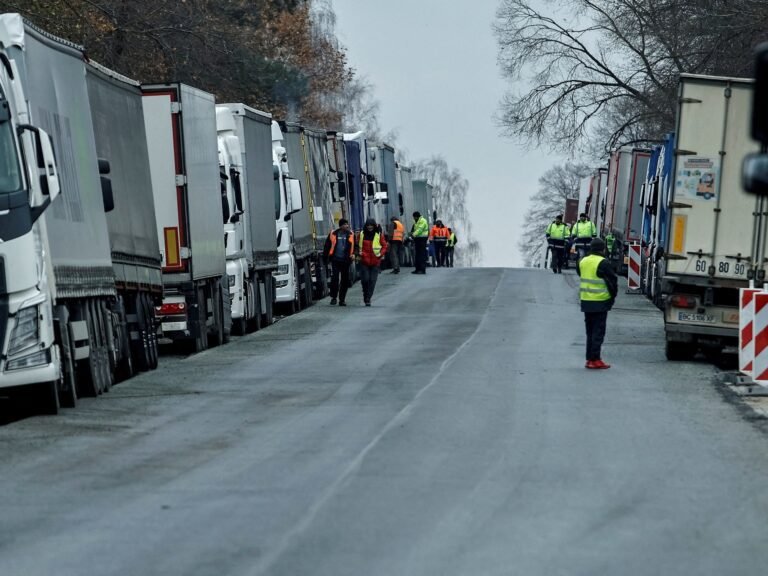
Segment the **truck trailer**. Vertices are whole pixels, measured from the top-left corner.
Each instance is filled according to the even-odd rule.
[[[196,353],[224,342],[231,330],[231,309],[226,271],[225,238],[218,153],[215,103],[213,95],[181,83],[142,85],[144,116],[149,154],[158,239],[162,255],[163,287],[162,303],[156,308],[163,336],[175,342],[188,343]]]
[[[765,275],[765,238],[766,214],[758,207],[759,198],[743,191],[741,184],[741,163],[746,154],[758,150],[758,145],[749,135],[749,117],[753,86],[753,81],[735,78],[684,75],[680,77],[672,193],[669,203],[669,226],[663,260],[664,273],[661,283],[664,312],[667,357],[671,360],[691,358],[701,346],[719,350],[737,344],[739,311],[738,304],[739,288],[748,287],[750,280],[764,281]]]

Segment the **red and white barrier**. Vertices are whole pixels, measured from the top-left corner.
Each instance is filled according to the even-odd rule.
[[[754,327],[755,305],[754,296],[762,291],[754,288],[740,289],[739,302],[740,302],[739,319],[739,371],[749,376],[752,376],[755,352],[754,341]]]
[[[631,244],[628,247],[629,262],[628,260],[628,290],[639,290],[641,286],[641,244]]]
[[[754,356],[752,376],[753,381],[764,386],[768,385],[768,293],[762,291],[755,294],[753,298],[754,302],[754,321],[753,326]]]

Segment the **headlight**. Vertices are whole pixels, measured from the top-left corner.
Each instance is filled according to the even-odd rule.
[[[236,282],[236,276],[234,275],[228,275],[228,279],[229,285],[230,288],[234,287]]]
[[[287,264],[283,264],[285,265],[279,265],[275,274],[278,275],[288,275],[290,266]]]
[[[39,313],[37,305],[19,310],[16,316],[16,323],[12,333],[9,346],[8,355],[12,356],[25,349],[33,346],[37,344],[39,339]]]
[[[50,350],[46,349],[21,358],[9,361],[6,366],[7,371],[33,367],[48,364],[50,361]]]
[[[283,288],[287,286],[289,282],[288,280],[279,280],[281,281],[276,281],[276,288]]]

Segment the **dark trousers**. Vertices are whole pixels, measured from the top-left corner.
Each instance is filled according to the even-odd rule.
[[[426,272],[427,256],[427,237],[414,237],[415,249],[415,270],[417,271]]]
[[[565,241],[563,240],[549,239],[551,258],[551,268],[556,272],[561,272],[563,266],[565,253]]]
[[[435,253],[435,257],[437,262],[437,266],[440,267],[445,266],[446,244],[445,240],[440,240],[434,239]]]
[[[338,297],[341,302],[344,302],[345,300],[349,285],[349,281],[350,261],[331,261],[332,268],[330,286],[330,296],[334,299]]]
[[[360,264],[360,275],[364,302],[370,302],[375,289],[376,284],[379,273],[379,266],[368,266]]]
[[[601,347],[603,343],[606,331],[607,313],[609,312],[606,311],[602,312],[584,312],[587,339],[586,342],[586,361],[601,360]]]
[[[395,270],[399,270],[402,250],[403,241],[391,241],[389,247],[390,263],[394,271]]]
[[[446,247],[446,266],[449,267],[454,267],[454,247]]]

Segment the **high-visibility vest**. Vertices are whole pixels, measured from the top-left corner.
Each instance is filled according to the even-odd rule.
[[[443,241],[447,240],[448,235],[448,231],[446,227],[433,226],[432,230],[430,234],[432,238],[442,242]]]
[[[607,234],[605,237],[606,247],[609,254],[612,253],[614,244],[615,242],[615,238],[613,234]]]
[[[374,235],[372,243],[372,247],[374,255],[378,258],[382,257],[381,256],[382,248],[381,242],[380,235],[377,231]],[[363,248],[364,232],[360,232],[359,239],[359,245],[361,252]]]
[[[566,236],[567,232],[567,226],[562,223],[558,225],[554,221],[548,225],[547,232],[551,239],[556,240],[564,240]]]
[[[334,257],[337,241],[337,231],[333,231],[335,232],[331,232],[329,236],[331,245],[329,253],[329,257],[332,258]],[[354,254],[354,233],[348,232],[349,255],[351,258]]]
[[[597,275],[597,270],[599,265],[605,258],[598,255],[592,254],[585,257],[579,262],[580,284],[580,299],[583,301],[602,302],[611,300],[611,296],[605,281]]]
[[[596,232],[594,224],[590,221],[583,222],[577,221],[573,228],[574,235],[578,238],[590,238],[595,236]]]
[[[429,228],[428,223],[425,217],[421,216],[414,224],[412,231],[412,235],[415,237],[427,237],[429,234]]]
[[[447,247],[454,247],[456,244],[456,237],[455,233],[452,232],[449,237],[447,243]]]
[[[392,241],[402,241],[404,237],[404,225],[398,220],[393,221],[394,227],[393,235],[392,237]]]

